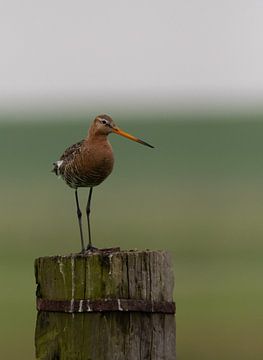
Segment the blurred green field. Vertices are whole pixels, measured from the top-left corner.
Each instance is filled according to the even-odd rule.
[[[139,117],[132,121],[116,121],[125,130],[155,145],[153,150],[111,134],[111,142],[114,148],[116,162],[114,172],[106,182],[94,190],[92,212],[92,225],[95,244],[100,247],[107,247],[167,249],[173,253],[176,275],[177,331],[178,359],[193,360],[262,359],[263,349],[262,341],[263,301],[262,279],[263,227],[263,160],[263,122],[248,120],[244,117],[225,117],[217,121],[206,115],[205,119],[180,121],[180,116],[163,116],[164,121],[140,121]],[[1,295],[0,299],[1,317],[0,358],[7,360],[34,360],[35,292],[33,265],[34,258],[45,255],[64,254],[79,251],[80,245],[73,192],[50,172],[52,162],[58,158],[65,147],[83,138],[87,131],[88,122],[80,115],[75,122],[17,123],[1,123],[0,129],[1,183],[1,250],[0,257]],[[81,189],[82,205],[88,196],[87,190]]]

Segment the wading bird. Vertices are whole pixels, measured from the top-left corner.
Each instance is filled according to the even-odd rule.
[[[92,245],[90,223],[90,207],[93,188],[103,182],[109,176],[113,169],[114,159],[112,148],[107,137],[110,133],[114,133],[120,135],[144,145],[153,148],[153,146],[136,137],[125,132],[118,128],[110,116],[104,114],[97,116],[90,126],[87,137],[81,141],[73,145],[66,149],[58,161],[53,163],[54,167],[52,171],[58,176],[61,176],[68,185],[75,190],[75,197],[77,209],[77,214],[80,232],[81,244],[82,252],[86,251],[85,250],[82,225],[82,213],[79,205],[78,192],[78,187],[90,187],[86,211],[88,226],[88,235],[89,241],[87,250],[91,250],[95,249]]]

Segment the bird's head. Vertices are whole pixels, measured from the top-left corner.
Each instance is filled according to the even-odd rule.
[[[103,114],[102,115],[98,115],[95,119],[92,126],[95,133],[95,134],[100,135],[107,135],[113,132],[113,128],[116,128],[116,125],[113,120],[109,115]]]
[[[118,127],[114,122],[112,118],[108,115],[104,114],[102,115],[98,115],[95,119],[91,128],[95,135],[107,135],[111,133],[114,133],[120,135],[129,139],[147,146],[153,148],[153,146],[138,138],[125,132]]]

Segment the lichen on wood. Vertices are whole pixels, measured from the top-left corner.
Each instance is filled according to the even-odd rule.
[[[108,312],[75,312],[75,301],[80,300],[77,304],[79,309],[82,300],[121,299],[142,300],[156,302],[173,302],[173,294],[174,280],[169,253],[162,251],[98,251],[98,252],[65,256],[43,257],[35,260],[35,270],[37,286],[37,297],[42,299],[55,300],[67,300],[72,308],[72,313],[38,311],[35,337],[36,349],[36,359],[41,360],[88,360],[143,360],[175,360],[175,320],[173,314],[116,311]]]

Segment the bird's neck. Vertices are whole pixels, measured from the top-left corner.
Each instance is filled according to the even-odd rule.
[[[108,136],[104,134],[101,134],[89,132],[89,133],[86,139],[86,143],[89,144],[98,144],[98,143],[102,144],[104,143],[108,143]]]

